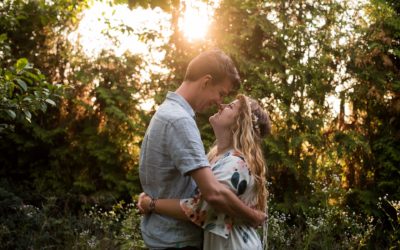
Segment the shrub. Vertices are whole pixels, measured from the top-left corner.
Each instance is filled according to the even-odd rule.
[[[0,187],[0,244],[3,249],[43,249],[47,248],[54,249],[144,249],[144,244],[140,233],[139,224],[140,220],[138,212],[133,203],[126,204],[122,201],[107,209],[95,205],[88,211],[79,215],[73,215],[68,211],[63,211],[59,205],[59,199],[52,197],[45,199],[42,207],[37,207],[32,205],[24,204],[21,198],[3,188]]]

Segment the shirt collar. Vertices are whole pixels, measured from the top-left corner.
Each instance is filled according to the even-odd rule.
[[[195,117],[195,113],[193,109],[187,101],[180,95],[174,92],[168,91],[167,95],[167,99],[173,101],[177,102],[190,116],[194,118]]]

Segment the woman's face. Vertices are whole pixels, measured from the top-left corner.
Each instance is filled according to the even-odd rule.
[[[239,100],[236,100],[228,104],[222,104],[218,112],[209,118],[209,120],[211,124],[214,128],[222,128],[229,129],[234,126],[235,123],[239,114],[240,104]]]

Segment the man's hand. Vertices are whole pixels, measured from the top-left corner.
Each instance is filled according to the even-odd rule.
[[[140,212],[140,213],[144,214],[148,214],[150,213],[150,209],[149,206],[151,201],[151,197],[146,194],[146,193],[143,192],[139,195],[138,202],[137,206]]]
[[[251,226],[255,228],[262,226],[265,221],[267,218],[267,214],[261,211],[257,210],[253,210],[255,215],[254,214],[255,219],[252,223]]]

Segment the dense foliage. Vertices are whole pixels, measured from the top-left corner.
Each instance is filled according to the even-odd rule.
[[[141,56],[127,52],[118,57],[110,51],[103,51],[97,58],[88,58],[77,44],[72,44],[65,35],[77,29],[81,12],[89,6],[86,1],[7,0],[0,3],[0,104],[0,245],[7,249],[44,248],[139,248],[143,246],[138,229],[138,217],[132,203],[132,197],[141,191],[137,173],[139,148],[144,132],[154,110],[146,111],[141,108],[142,101],[151,98],[158,104],[162,102],[166,92],[175,88],[182,80],[186,65],[193,56],[204,49],[219,47],[233,57],[243,79],[242,92],[260,100],[271,115],[274,135],[265,140],[263,146],[268,168],[270,212],[268,246],[273,249],[347,249],[352,248],[383,249],[400,247],[400,17],[400,4],[397,0],[345,1],[287,1],[269,0],[261,1],[237,0],[221,1],[214,15],[214,22],[205,40],[188,42],[179,29],[179,17],[184,7],[183,1],[114,1],[114,5],[128,3],[130,8],[159,7],[170,14],[172,34],[162,49],[166,55],[162,65],[168,69],[168,74],[150,74],[150,80],[144,81],[142,75],[147,63]],[[207,149],[213,143],[213,137],[206,114],[197,114],[198,123]],[[156,39],[160,34],[142,32],[144,41]],[[117,31],[134,32],[122,25]]]

